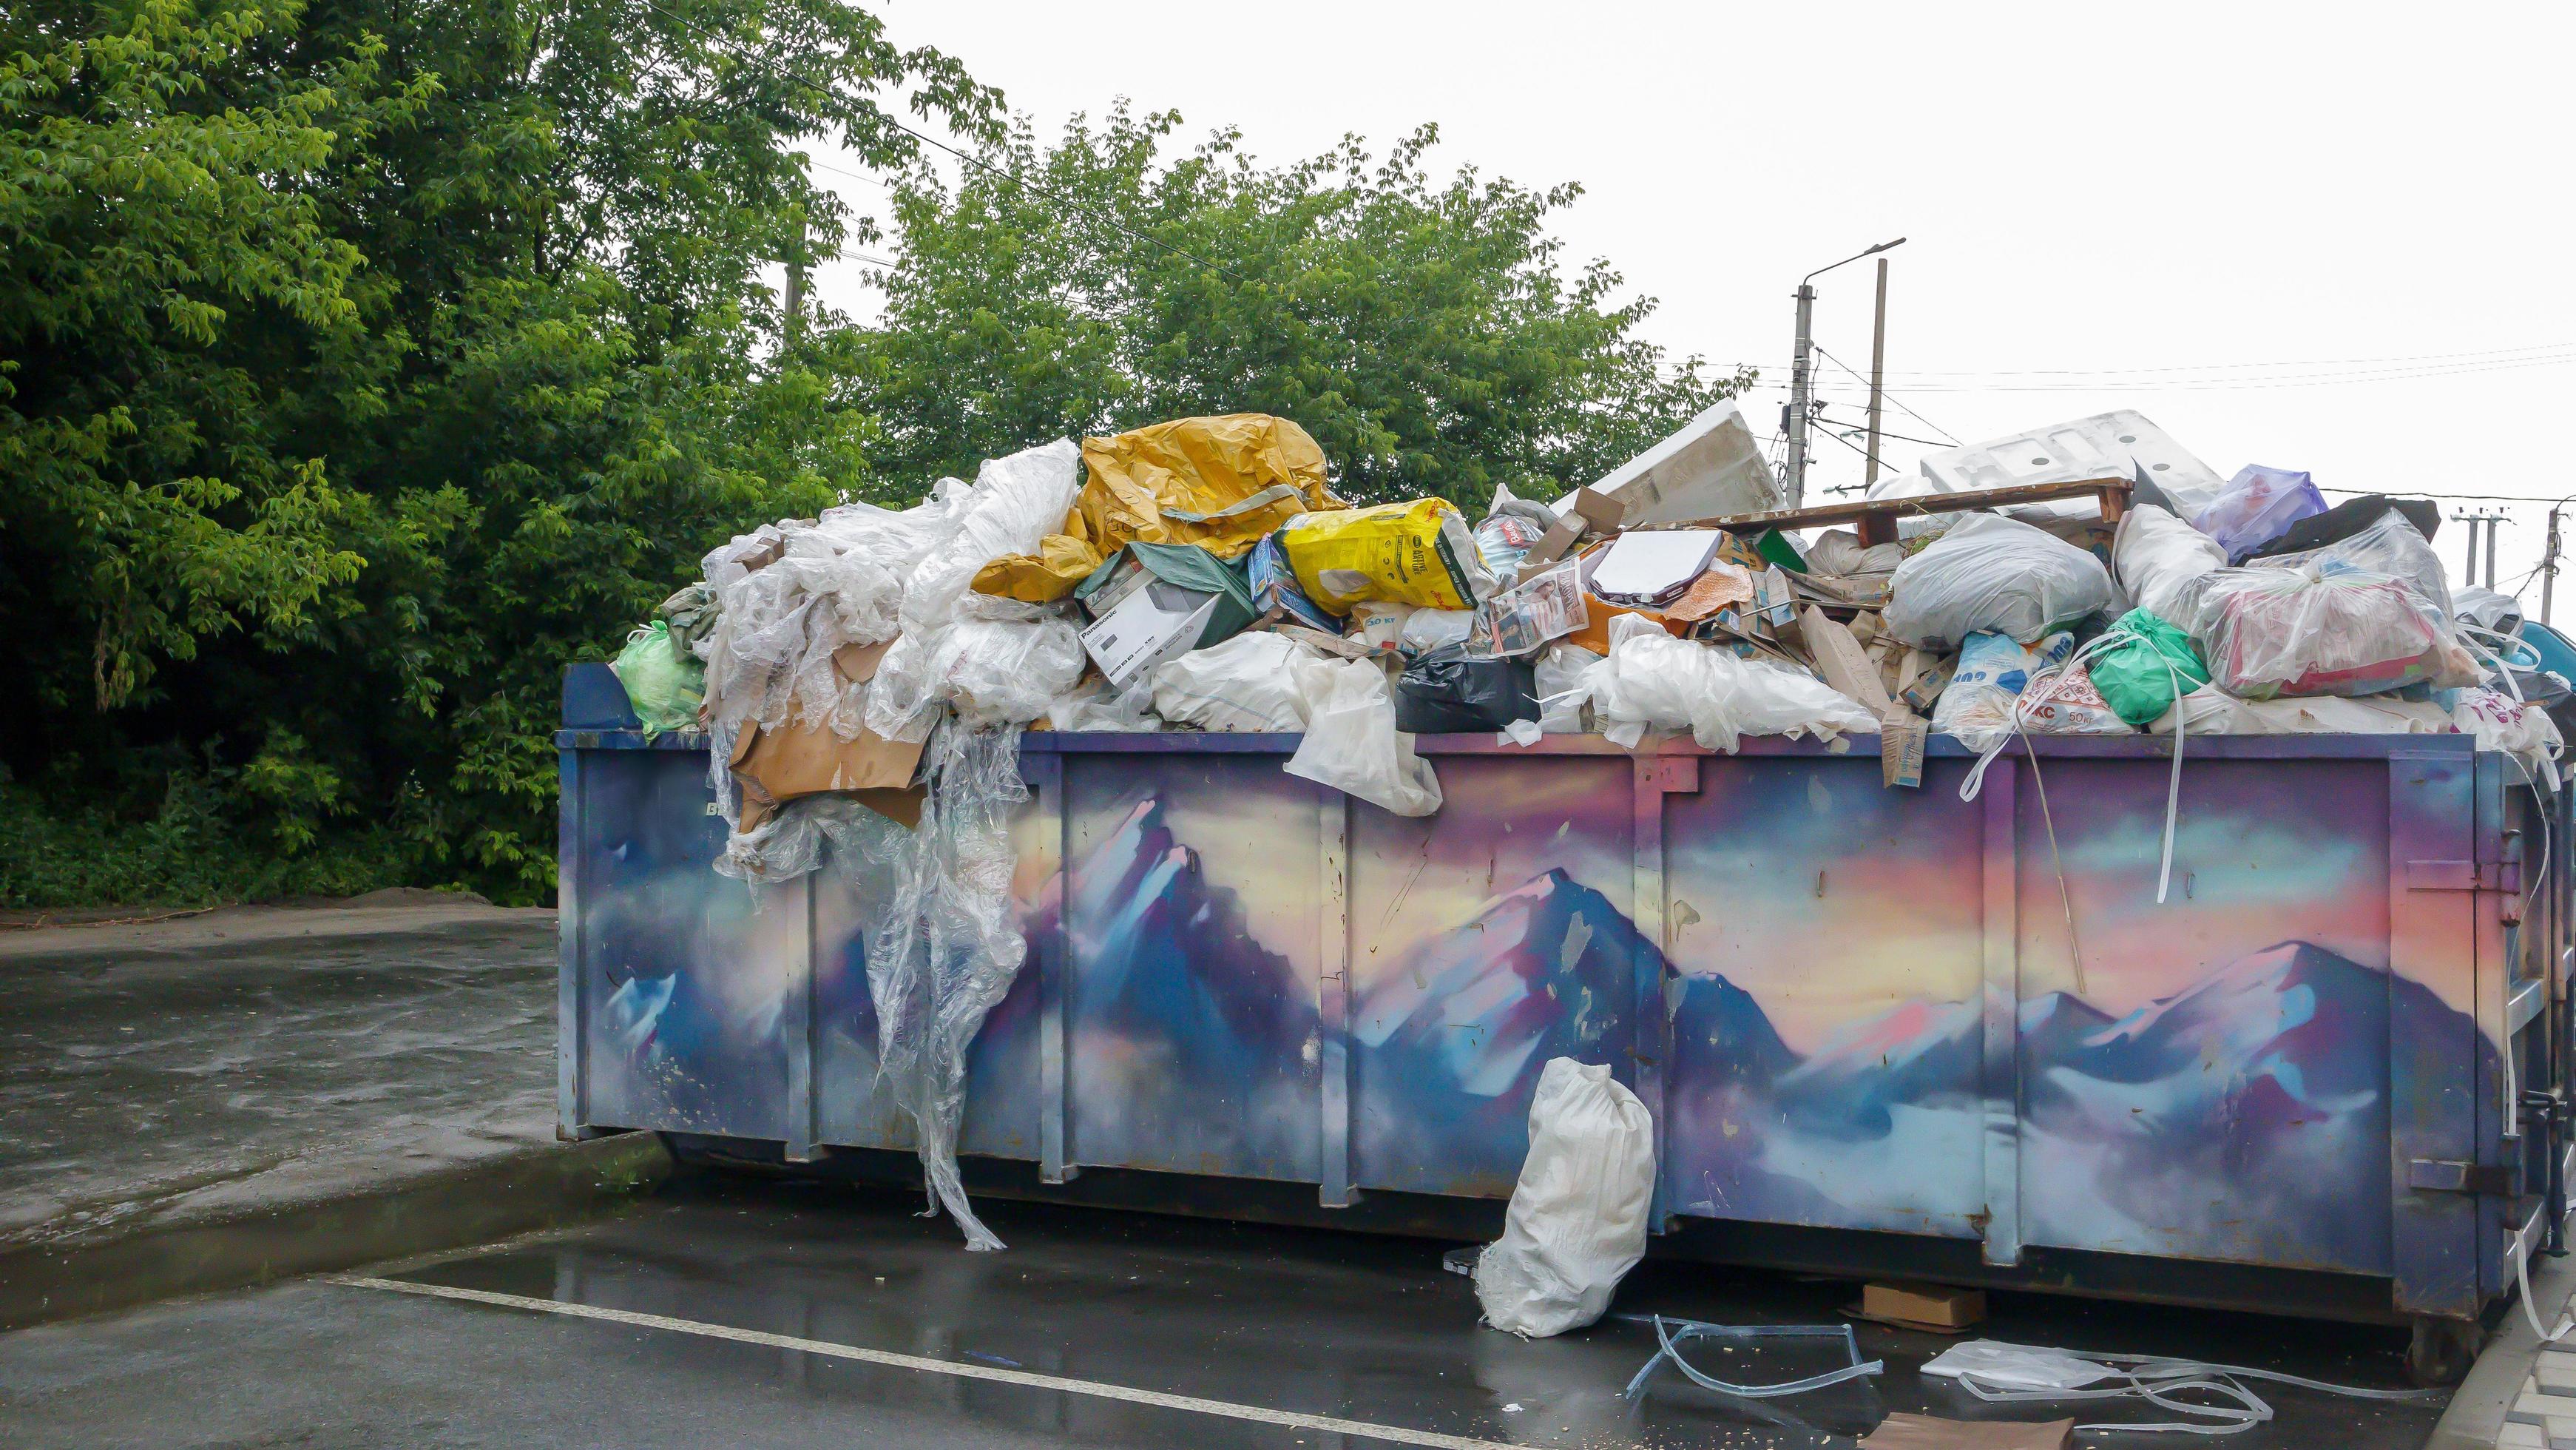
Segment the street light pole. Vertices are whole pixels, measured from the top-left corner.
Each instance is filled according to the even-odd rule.
[[[1787,430],[1787,507],[1794,509],[1804,507],[1804,480],[1811,381],[1810,357],[1812,309],[1816,291],[1803,280],[1796,292],[1796,324]]]
[[[1806,446],[1812,385],[1811,349],[1812,311],[1815,294],[1812,278],[1854,261],[1892,249],[1907,240],[1899,236],[1804,276],[1795,295],[1797,306],[1789,412],[1786,422],[1787,445],[1786,478],[1787,507],[1794,509],[1804,506]]]

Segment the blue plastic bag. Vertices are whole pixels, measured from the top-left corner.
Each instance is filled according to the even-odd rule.
[[[2308,473],[2249,464],[2228,481],[2216,499],[2192,523],[2228,551],[2230,565],[2241,564],[2251,553],[2278,538],[2295,523],[2326,511],[2327,505]]]

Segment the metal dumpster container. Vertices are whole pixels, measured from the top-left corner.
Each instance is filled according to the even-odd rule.
[[[2567,812],[2465,736],[2218,737],[2187,741],[2170,899],[2156,900],[2171,744],[2151,737],[2044,739],[1995,761],[1975,802],[1958,798],[1971,758],[1937,738],[1920,791],[1882,789],[1875,753],[1770,738],[1723,757],[1681,741],[1635,756],[1588,736],[1504,749],[1487,737],[1421,737],[1447,795],[1436,817],[1400,819],[1281,771],[1294,736],[1027,734],[1016,898],[1033,950],[974,1047],[962,1148],[976,1189],[1377,1227],[1489,1229],[1518,1172],[1535,1077],[1554,1055],[1610,1064],[1655,1114],[1661,1253],[2415,1323],[2427,1363],[2456,1357],[2512,1280],[2511,1237],[2542,1235],[2563,1181]],[[604,667],[570,671],[561,744],[561,1116],[567,1132],[661,1129],[691,1150],[876,1175],[908,1171],[906,1124],[874,1090],[876,1039],[848,861],[759,896],[708,867],[721,845],[701,736],[643,737]]]

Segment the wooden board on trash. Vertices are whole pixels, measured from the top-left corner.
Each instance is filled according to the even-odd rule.
[[[1770,529],[1788,531],[1847,524],[1855,526],[1864,547],[1897,541],[1897,519],[1955,512],[2004,508],[2087,496],[2097,498],[2102,522],[2116,525],[2124,512],[2134,485],[2126,478],[2101,478],[1856,502],[1643,526],[1649,528],[1718,528],[1743,534]]]

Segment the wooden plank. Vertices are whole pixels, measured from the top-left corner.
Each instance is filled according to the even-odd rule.
[[[1895,519],[1982,509],[1993,509],[2090,496],[2099,502],[2104,522],[2117,523],[2134,485],[2124,478],[2103,478],[1830,505],[1728,516],[1692,521],[1643,525],[1639,529],[1720,528],[1738,533],[1770,529],[1792,530],[1846,524],[1859,525],[1864,544],[1893,541]]]

